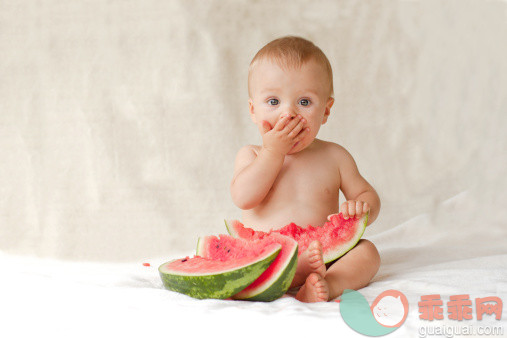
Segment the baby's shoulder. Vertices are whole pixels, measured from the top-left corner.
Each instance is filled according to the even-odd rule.
[[[323,147],[328,155],[338,160],[347,157],[351,156],[349,152],[342,146],[336,143],[328,141],[322,141],[323,145]]]
[[[351,154],[341,145],[334,143],[335,142],[324,141],[324,146],[327,159],[328,158],[337,166],[342,170],[342,168],[347,168],[356,164]]]

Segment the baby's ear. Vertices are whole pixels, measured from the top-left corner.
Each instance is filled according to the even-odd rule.
[[[334,99],[333,97],[329,97],[327,102],[323,119],[322,124],[325,124],[327,121],[328,117],[330,114],[330,110],[334,103]]]
[[[249,110],[250,116],[253,122],[256,123],[257,123],[255,117],[254,108],[252,99],[250,99],[248,100],[249,106]]]

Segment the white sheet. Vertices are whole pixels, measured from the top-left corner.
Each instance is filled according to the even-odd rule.
[[[307,304],[299,302],[289,295],[270,303],[222,300],[197,300],[162,288],[156,267],[167,260],[191,254],[191,252],[175,252],[169,257],[147,258],[142,261],[117,264],[104,264],[55,260],[0,254],[0,266],[5,273],[0,281],[0,317],[3,321],[0,330],[0,337],[28,337],[43,332],[55,337],[116,336],[139,337],[170,335],[181,329],[189,330],[195,335],[202,334],[219,337],[230,336],[238,329],[243,337],[265,335],[266,327],[278,334],[304,337],[315,333],[348,337],[361,336],[350,329],[341,318],[338,302]],[[468,193],[462,193],[439,207],[435,215],[421,215],[384,233],[369,237],[380,249],[382,260],[381,269],[370,285],[360,291],[370,303],[384,290],[395,289],[404,293],[409,301],[409,315],[402,327],[393,333],[391,337],[417,337],[419,328],[428,324],[419,319],[417,303],[422,295],[438,293],[446,304],[450,295],[469,294],[471,299],[478,297],[497,296],[507,302],[507,254],[504,243],[505,228],[489,225],[492,232],[456,233],[466,214],[461,217],[453,211],[465,208],[471,197]],[[462,326],[467,325],[501,327],[507,335],[507,310],[504,305],[502,319],[498,322],[486,316],[482,323],[476,320],[474,308],[474,319],[466,323],[457,323],[446,319],[433,325]],[[442,226],[450,218],[456,221]],[[150,267],[143,266],[143,262],[150,262]]]

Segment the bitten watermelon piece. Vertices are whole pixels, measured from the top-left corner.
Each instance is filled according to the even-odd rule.
[[[326,264],[335,260],[342,256],[357,244],[364,232],[368,219],[369,213],[360,218],[354,218],[344,219],[341,213],[329,215],[328,220],[323,226],[315,226],[309,225],[305,228],[292,223],[276,230],[270,230],[269,232],[257,231],[247,227],[237,220],[230,221],[226,221],[226,226],[229,233],[234,237],[248,239],[259,239],[273,233],[278,233],[292,238],[298,242],[299,250],[298,256],[305,251],[313,240],[318,240],[322,243],[323,255],[323,259]]]
[[[233,299],[257,301],[272,301],[278,299],[288,290],[296,272],[298,251],[298,246],[297,242],[289,237],[275,233],[265,236],[261,239],[257,239],[247,238],[253,242],[261,240],[266,245],[276,243],[281,244],[282,247],[280,252],[276,258],[264,272],[254,281],[243,290],[232,296]],[[233,247],[233,243],[229,244],[224,241],[218,245],[216,236],[208,236],[200,239],[198,243],[197,254],[203,257],[211,259],[220,259],[224,253],[223,246],[229,247]]]
[[[259,277],[270,265],[281,251],[281,244],[272,242],[254,241],[249,241],[233,238],[227,235],[220,235],[220,237],[210,236],[215,238],[214,245],[220,247],[221,253],[212,258],[207,258],[197,255],[191,258],[176,259],[162,264],[158,269],[165,288],[200,299],[210,298],[221,299],[229,298],[249,285]],[[202,242],[200,238],[198,243]]]

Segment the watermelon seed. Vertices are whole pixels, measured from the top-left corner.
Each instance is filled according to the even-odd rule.
[[[187,258],[183,259],[182,258],[182,262],[188,261],[187,260]]]
[[[230,250],[230,249],[228,249],[227,251],[229,254]]]
[[[218,243],[216,246],[217,250],[219,247]]]

